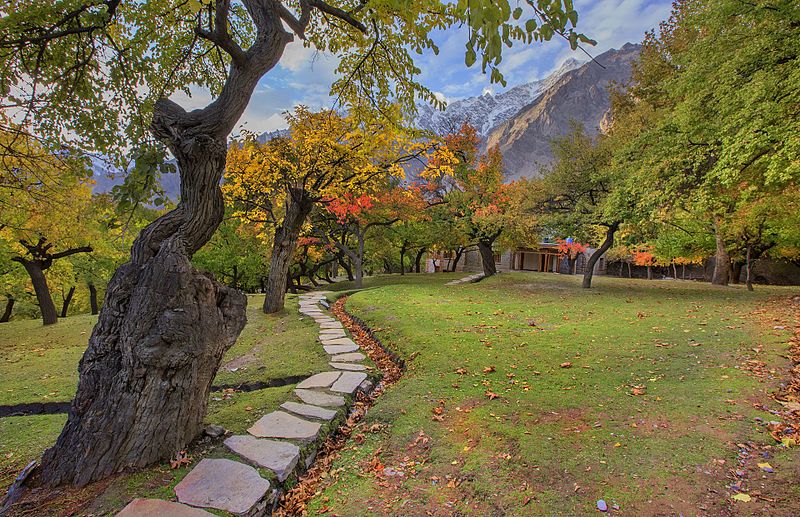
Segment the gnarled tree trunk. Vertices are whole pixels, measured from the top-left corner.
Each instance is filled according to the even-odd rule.
[[[100,316],[79,367],[80,381],[66,424],[55,446],[46,451],[36,479],[49,486],[65,483],[84,485],[127,468],[140,467],[168,458],[186,446],[201,431],[211,385],[225,351],[232,346],[245,323],[246,296],[197,272],[190,263],[191,256],[209,240],[223,218],[223,200],[219,185],[223,173],[227,151],[226,138],[231,126],[217,127],[165,100],[159,102],[153,119],[154,133],[167,142],[178,163],[181,179],[181,200],[176,208],[145,227],[133,245],[130,261],[117,269],[108,286]]]
[[[607,226],[606,235],[604,240],[600,247],[592,254],[587,262],[582,282],[582,288],[591,288],[595,265],[604,253],[612,246],[615,233],[619,227],[619,223],[612,223],[611,225]],[[629,273],[630,271],[630,264],[629,266]]]
[[[267,282],[267,287],[263,310],[267,314],[279,312],[284,309],[284,299],[286,291],[287,274],[297,243],[301,229],[313,207],[313,201],[303,189],[293,188],[287,192],[286,201],[286,212],[282,224],[276,229],[270,264],[270,269]]]

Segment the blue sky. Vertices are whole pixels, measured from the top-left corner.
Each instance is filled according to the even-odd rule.
[[[316,109],[332,106],[332,100],[328,95],[329,88],[335,77],[336,59],[304,47],[298,41],[289,45],[278,66],[267,74],[259,84],[241,121],[241,128],[256,132],[268,131],[286,127],[282,113],[298,104],[304,104]],[[598,42],[597,46],[586,48],[591,54],[597,55],[611,48],[618,48],[627,42],[640,43],[646,30],[656,27],[660,21],[668,17],[671,4],[670,0],[575,0],[575,6],[579,13],[578,29]],[[499,93],[504,89],[499,85],[490,85],[488,75],[481,74],[479,64],[468,69],[464,64],[465,32],[457,28],[435,34],[435,39],[440,48],[440,55],[427,54],[419,57],[417,62],[422,70],[421,81],[444,99],[451,100],[478,95],[488,91]],[[572,52],[564,41],[555,39],[543,44],[519,45],[505,51],[501,67],[510,87],[544,77],[569,57],[586,60],[587,56],[579,51]],[[191,99],[182,94],[172,97],[187,109],[205,106],[210,100],[209,93],[195,90]]]

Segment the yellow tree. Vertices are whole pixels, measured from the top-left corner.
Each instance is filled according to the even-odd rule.
[[[390,176],[403,177],[402,164],[424,153],[424,145],[413,141],[412,136],[400,127],[398,111],[380,119],[367,119],[356,115],[342,116],[331,110],[313,112],[302,106],[287,116],[290,136],[273,139],[263,144],[251,139],[230,149],[227,164],[226,180],[222,190],[233,204],[235,216],[264,225],[274,231],[264,307],[264,313],[274,313],[283,309],[289,269],[301,229],[315,205],[338,199],[345,193],[349,195],[361,193]]]
[[[5,255],[24,268],[34,289],[44,325],[57,323],[58,315],[45,274],[55,261],[80,253],[91,252],[92,248],[87,245],[86,221],[88,217],[92,194],[90,186],[83,176],[85,172],[84,164],[79,160],[72,158],[67,150],[52,151],[44,148],[35,138],[21,131],[0,131],[0,141],[3,149],[12,149],[16,152],[3,153],[0,171],[0,204],[2,211],[0,218],[0,237],[5,246]]]

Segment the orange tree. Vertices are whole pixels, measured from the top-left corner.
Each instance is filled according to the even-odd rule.
[[[447,213],[470,242],[477,245],[481,256],[484,274],[488,276],[496,273],[493,246],[516,214],[511,208],[516,184],[503,184],[502,156],[498,148],[491,148],[484,154],[479,153],[479,138],[474,127],[465,123],[459,130],[444,137],[442,146],[433,153],[425,170],[421,173],[421,177],[427,184],[425,190],[432,204],[445,205]]]
[[[417,188],[394,185],[387,182],[362,195],[345,194],[338,198],[326,200],[325,208],[317,213],[314,222],[315,233],[325,243],[335,247],[346,256],[353,269],[356,288],[361,288],[363,284],[366,236],[373,228],[390,226],[401,220],[414,219],[426,206]]]

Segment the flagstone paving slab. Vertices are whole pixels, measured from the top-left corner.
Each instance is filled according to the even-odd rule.
[[[322,424],[311,422],[282,411],[275,411],[262,417],[249,428],[248,432],[254,436],[261,438],[277,438],[307,440],[313,440],[317,435]]]
[[[212,517],[214,514],[179,503],[153,499],[144,499],[138,498],[131,501],[124,509],[115,515],[118,517],[159,517],[163,516],[176,517]]]
[[[305,403],[319,406],[336,407],[345,406],[345,401],[343,397],[338,395],[333,395],[319,391],[303,389],[295,389],[293,393]]]
[[[179,501],[194,506],[218,509],[240,515],[244,515],[251,511],[265,496],[270,487],[269,481],[261,477],[256,469],[248,465],[227,459],[213,459],[205,458],[198,463],[174,489]]]
[[[333,339],[342,337],[346,337],[346,332],[342,329],[321,329],[319,335],[321,340],[326,339]]]
[[[331,386],[339,377],[341,373],[336,371],[329,371],[316,374],[300,382],[296,387],[304,389],[309,388],[323,388]]]
[[[326,352],[331,355],[353,352],[359,349],[358,345],[352,344],[354,345],[331,345],[323,347]]]
[[[294,469],[300,457],[300,448],[291,443],[257,438],[250,435],[235,435],[225,440],[224,444],[232,451],[250,462],[273,471],[276,475],[279,481],[284,481]]]
[[[337,411],[328,409],[313,405],[293,402],[286,402],[281,405],[281,408],[302,416],[326,420],[331,420],[336,416]]]
[[[352,394],[367,377],[367,374],[362,372],[344,372],[336,382],[331,386],[330,391],[336,392]]]
[[[343,329],[343,325],[340,322],[337,321],[333,322],[325,322],[320,324],[321,329]]]
[[[322,345],[357,345],[351,338],[343,337],[345,338],[334,338],[330,339],[326,338],[321,338]]]
[[[356,362],[364,360],[366,357],[363,353],[354,352],[352,353],[346,353],[332,356],[331,358],[332,362]]]
[[[336,362],[329,362],[329,365],[333,368],[341,370],[352,371],[363,371],[367,370],[367,367],[361,364],[350,363]]]

